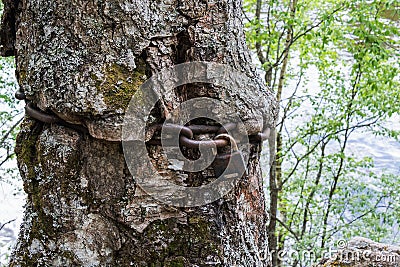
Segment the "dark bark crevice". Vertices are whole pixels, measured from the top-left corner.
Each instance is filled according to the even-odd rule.
[[[3,0],[4,9],[2,17],[0,33],[0,53],[2,57],[15,56],[16,54],[15,50],[16,32],[18,27],[19,19],[19,14],[22,8],[22,4],[20,0]]]

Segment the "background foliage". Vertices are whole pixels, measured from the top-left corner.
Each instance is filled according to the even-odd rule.
[[[20,178],[17,167],[14,150],[15,140],[23,114],[22,107],[15,101],[14,94],[17,89],[17,85],[14,72],[14,58],[0,58],[0,147],[0,204],[2,207],[0,213],[0,267],[6,262],[11,250],[11,246],[14,242],[17,234],[14,222],[20,212],[15,210],[15,214],[8,214],[9,208],[2,205],[7,205],[9,201],[12,201],[13,196],[23,194]],[[22,196],[18,196],[20,199]]]
[[[20,211],[15,211],[15,214],[8,214],[11,208],[2,206],[9,204],[6,202],[11,201],[10,196],[22,194],[21,183],[16,164],[14,149],[16,135],[19,129],[19,124],[23,116],[23,108],[15,101],[14,94],[17,89],[17,84],[14,71],[15,71],[14,58],[0,58],[0,193],[0,204],[2,207],[0,211],[0,266],[4,266],[10,253],[11,247],[15,240],[17,233],[14,229],[16,226],[15,220]],[[2,13],[3,7],[2,1],[0,4],[0,14]]]
[[[14,65],[13,58],[2,58],[0,61],[0,108],[0,123],[1,127],[0,134],[0,179],[4,182],[6,178],[11,176],[14,177],[17,175],[15,166],[8,164],[10,160],[15,158],[14,150],[15,138],[18,131],[18,126],[21,120],[23,113],[19,106],[18,109],[14,94],[17,89],[17,85],[14,76]]]
[[[19,107],[17,107],[17,103],[14,97],[14,94],[17,90],[17,84],[15,76],[15,63],[13,57],[5,58],[0,58],[0,130],[0,181],[4,182],[5,178],[10,176],[15,177],[15,163],[13,167],[6,163],[15,158],[14,150],[15,138],[18,131],[18,126],[21,120],[23,113]],[[0,2],[0,15],[2,14],[3,8],[2,2]]]
[[[310,250],[322,252],[335,245],[336,240],[360,235],[378,241],[396,243],[400,240],[397,234],[400,217],[399,194],[399,179],[400,167],[393,172],[375,169],[373,158],[364,156],[369,151],[352,151],[350,142],[361,134],[387,136],[398,141],[399,132],[387,126],[387,120],[399,114],[400,83],[399,2],[394,1],[358,0],[337,1],[305,0],[246,0],[244,6],[248,42],[265,74],[265,80],[280,102],[280,116],[274,136],[270,141],[271,156],[273,160],[268,182],[270,220],[269,225],[269,240],[274,266],[309,266],[307,259],[289,258],[282,261],[272,253],[276,251],[294,249],[298,251]]]

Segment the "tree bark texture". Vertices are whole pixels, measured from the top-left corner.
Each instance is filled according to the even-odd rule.
[[[241,17],[241,1],[167,0],[22,0],[18,1],[6,1],[1,38],[3,55],[15,54],[18,82],[28,101],[44,111],[56,114],[68,122],[85,126],[89,133],[84,133],[56,124],[47,124],[26,117],[17,140],[18,165],[24,182],[24,189],[28,195],[24,220],[17,245],[12,254],[10,266],[268,266],[266,227],[268,219],[259,164],[260,144],[253,144],[250,150],[248,172],[228,195],[218,201],[197,208],[177,208],[160,203],[141,191],[128,171],[121,146],[121,128],[125,110],[132,96],[146,79],[162,69],[184,62],[205,61],[224,63],[249,76],[252,82],[242,90],[226,91],[209,85],[193,84],[177,88],[172,95],[163,96],[154,116],[161,121],[183,101],[200,96],[224,100],[227,94],[233,100],[230,106],[239,114],[250,134],[258,132],[267,124],[273,125],[276,115],[276,103],[254,72],[244,38]],[[167,168],[159,146],[148,146],[149,155],[160,171]],[[206,179],[204,173],[185,174],[187,186],[193,186]],[[260,115],[265,119],[261,125],[254,122]]]

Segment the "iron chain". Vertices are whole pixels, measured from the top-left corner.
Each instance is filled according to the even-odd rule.
[[[220,148],[228,146],[231,143],[226,139],[202,140],[194,140],[194,135],[203,134],[213,134],[217,135],[226,133],[236,128],[238,124],[234,123],[229,123],[223,126],[211,125],[193,125],[185,126],[167,123],[165,124],[158,124],[150,126],[148,129],[153,131],[153,133],[163,130],[170,130],[179,131],[179,141],[180,145],[190,148],[199,148],[200,146],[209,147],[215,147]],[[74,124],[67,122],[56,115],[47,113],[34,106],[32,102],[26,102],[25,111],[27,115],[41,122],[51,124],[58,124],[84,133],[88,133],[88,129],[82,125]],[[249,141],[258,143],[264,141],[268,138],[270,129],[268,128],[262,132],[255,135],[249,135]],[[161,145],[161,139],[156,139],[154,134],[151,139],[146,142],[146,144],[153,145]],[[15,94],[16,99],[26,101],[26,96],[22,91],[17,91]]]

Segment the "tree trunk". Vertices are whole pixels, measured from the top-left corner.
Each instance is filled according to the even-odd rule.
[[[159,202],[143,192],[131,175],[126,164],[121,144],[121,130],[125,111],[131,98],[145,80],[164,68],[185,62],[202,61],[223,63],[247,75],[251,80],[244,90],[219,89],[209,85],[193,84],[179,87],[170,95],[163,96],[153,115],[161,123],[181,102],[198,97],[209,97],[224,101],[230,96],[232,110],[238,113],[250,135],[260,131],[268,124],[273,125],[276,115],[276,103],[255,74],[245,42],[241,19],[241,1],[157,0],[96,0],[92,1],[74,0],[21,0],[6,1],[2,32],[3,56],[15,53],[18,82],[28,101],[41,110],[54,114],[70,123],[85,126],[87,133],[55,123],[49,124],[26,117],[17,140],[18,163],[28,197],[24,219],[17,245],[12,254],[10,266],[268,266],[266,229],[267,221],[259,162],[260,143],[251,144],[247,172],[231,192],[219,200],[200,207],[174,207]],[[161,146],[148,146],[149,156],[154,159],[159,172],[165,171],[167,164],[159,155]],[[186,187],[205,180],[204,173],[187,174]],[[264,118],[263,123],[254,125],[260,115]]]

